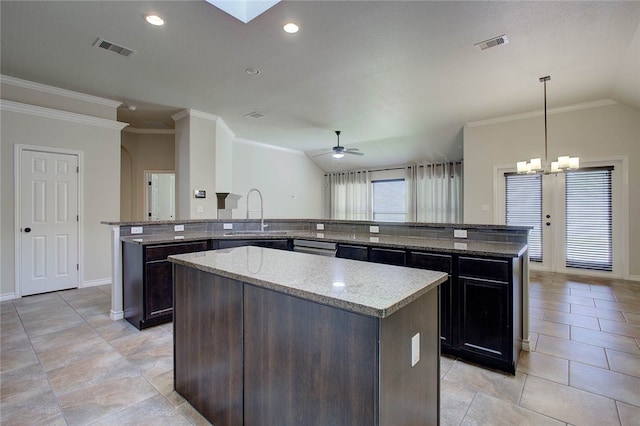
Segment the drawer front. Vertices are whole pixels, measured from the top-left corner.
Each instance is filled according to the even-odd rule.
[[[337,250],[336,257],[355,260],[368,261],[368,250],[366,246],[356,246],[339,244]]]
[[[453,264],[451,255],[445,255],[420,252],[411,252],[409,256],[409,266],[424,269],[437,271],[452,274],[452,266]]]
[[[481,278],[496,281],[509,282],[509,268],[510,262],[506,260],[475,258],[460,256],[459,259],[459,275],[466,277]]]
[[[171,255],[195,252],[202,251],[206,251],[208,248],[208,241],[199,241],[201,242],[196,242],[172,244],[153,246],[146,247],[146,261],[164,260]]]
[[[404,250],[383,249],[377,248],[372,248],[370,252],[369,262],[381,263],[400,266],[405,266],[406,260],[406,254]]]

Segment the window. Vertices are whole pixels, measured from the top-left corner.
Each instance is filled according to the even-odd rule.
[[[542,245],[542,175],[527,175],[505,174],[506,200],[506,224],[517,226],[529,226],[533,227],[529,234],[529,255],[531,261],[539,262],[543,262]]]
[[[392,180],[382,180],[372,181],[373,201],[373,221],[406,221],[407,212],[406,208],[406,187],[404,179],[394,179]]]
[[[612,175],[612,168],[591,169],[566,173],[565,189],[566,227],[566,267],[589,269],[603,271],[612,271]]]

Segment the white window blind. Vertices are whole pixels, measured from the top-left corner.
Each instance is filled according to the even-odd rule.
[[[373,221],[406,221],[407,210],[406,207],[406,187],[404,179],[395,179],[393,180],[386,180],[372,181],[373,199]]]
[[[566,267],[606,271],[612,271],[612,185],[611,176],[613,168],[594,168],[566,173],[565,189],[566,211]]]
[[[505,174],[506,200],[506,224],[516,226],[529,226],[533,227],[529,234],[529,256],[531,261],[539,262],[543,262],[542,243],[542,175],[527,175]]]

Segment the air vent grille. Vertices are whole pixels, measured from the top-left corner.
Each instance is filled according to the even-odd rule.
[[[500,35],[502,36],[495,37],[491,39],[480,42],[475,44],[475,46],[479,46],[480,50],[484,50],[493,47],[504,44],[507,44],[508,42],[506,35]]]
[[[255,111],[243,116],[246,118],[258,119],[264,117],[265,114]]]
[[[136,51],[132,49],[122,46],[101,38],[98,38],[93,45],[100,48],[114,52],[126,57],[129,57],[136,53]]]

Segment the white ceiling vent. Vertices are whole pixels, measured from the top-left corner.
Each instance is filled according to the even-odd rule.
[[[116,44],[107,40],[100,38],[98,38],[93,45],[100,48],[107,50],[112,51],[126,57],[129,57],[136,53],[136,51],[132,49],[122,46]]]
[[[246,118],[258,119],[264,117],[265,114],[255,111],[243,116]]]
[[[495,37],[475,44],[475,46],[477,46],[482,50],[504,44],[507,44],[508,42],[506,35],[500,35],[502,36]]]

